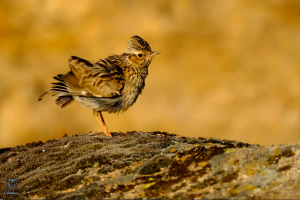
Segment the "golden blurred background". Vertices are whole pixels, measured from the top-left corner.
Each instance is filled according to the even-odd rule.
[[[139,35],[147,41],[153,50],[163,52],[154,58],[150,66],[145,89],[134,105],[126,112],[118,115],[104,113],[104,117],[110,131],[164,131],[192,137],[212,137],[265,145],[299,142],[299,1],[295,0],[197,0],[155,0],[151,1],[119,0],[104,1],[98,0],[85,1],[81,0],[24,0],[20,1],[0,0],[0,7],[0,96],[0,148],[14,146],[36,141],[45,141],[61,137],[65,134],[87,133],[91,131],[101,130],[90,109],[83,107],[77,102],[62,110],[54,105],[54,99],[49,98],[40,102],[36,101],[38,97],[49,89],[53,76],[70,71],[67,58],[72,55],[95,61],[113,54],[121,54],[126,50],[127,42],[132,35]]]

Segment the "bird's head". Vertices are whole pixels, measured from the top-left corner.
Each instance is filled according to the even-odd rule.
[[[129,60],[133,63],[139,66],[149,65],[153,57],[154,56],[160,54],[160,52],[156,52],[152,51],[150,46],[145,40],[140,37],[136,35],[132,37],[128,43],[129,43],[128,49],[127,47],[126,53],[130,54],[130,56]]]

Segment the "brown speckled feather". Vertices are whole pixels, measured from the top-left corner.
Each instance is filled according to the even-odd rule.
[[[95,97],[110,97],[117,96],[121,94],[121,90],[124,85],[124,80],[121,79],[121,74],[118,69],[113,62],[107,59],[102,59],[96,63],[92,63],[83,59],[73,56],[68,60],[70,61],[69,65],[70,65],[71,70],[79,80],[79,86],[84,89],[82,96],[89,96],[91,95]]]
[[[149,44],[139,36],[133,36],[128,43],[130,43],[125,53],[118,55],[112,55],[95,63],[72,55],[69,59],[69,64],[71,71],[66,74],[59,74],[53,78],[59,82],[52,83],[53,85],[50,90],[37,99],[39,101],[50,94],[53,97],[58,97],[54,103],[62,108],[63,108],[69,105],[75,100],[84,106],[93,109],[93,113],[100,124],[105,135],[112,137],[112,136],[105,123],[101,112],[104,111],[111,113],[117,113],[122,111],[126,111],[129,107],[133,105],[142,91],[145,85],[145,80],[148,74],[148,68],[154,56],[161,52],[152,52]]]
[[[72,55],[69,59],[70,71],[66,74],[59,74],[53,78],[59,82],[52,83],[53,85],[50,90],[41,96],[38,100],[41,100],[50,94],[53,97],[58,97],[55,102],[55,103],[63,108],[69,105],[75,100],[84,106],[94,110],[94,114],[97,119],[100,119],[97,113],[104,111],[112,113],[117,113],[122,111],[126,111],[129,107],[133,105],[142,91],[145,85],[145,80],[148,74],[148,67],[152,60],[153,56],[159,54],[159,52],[153,52],[149,44],[139,36],[133,36],[128,43],[130,43],[125,53],[118,55],[112,55],[104,59],[101,59],[97,62],[92,62]],[[108,133],[107,129],[103,130]]]
[[[128,43],[129,43],[129,45],[126,52],[131,52],[133,50],[147,51],[151,52],[151,48],[149,44],[144,40],[140,37],[136,35],[132,37]]]

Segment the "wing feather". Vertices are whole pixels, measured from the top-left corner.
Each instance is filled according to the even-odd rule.
[[[110,55],[110,59],[103,59],[96,63],[93,63],[83,59],[73,56],[69,59],[70,68],[74,75],[78,78],[80,87],[84,89],[90,94],[96,97],[112,97],[120,95],[124,85],[125,84],[120,72],[117,70],[121,67],[115,65]]]

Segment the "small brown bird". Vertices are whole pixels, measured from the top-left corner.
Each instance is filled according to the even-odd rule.
[[[152,51],[148,43],[139,36],[133,36],[128,43],[130,43],[125,53],[118,55],[112,55],[95,63],[83,59],[72,55],[69,59],[70,71],[66,74],[59,74],[53,78],[59,82],[54,83],[50,90],[41,96],[38,101],[49,95],[53,97],[59,97],[55,100],[55,104],[64,108],[69,105],[75,100],[84,106],[93,109],[93,113],[103,129],[105,135],[112,137],[112,133],[108,130],[101,112],[104,111],[111,113],[117,113],[121,111],[125,111],[134,104],[140,94],[145,86],[145,79],[148,74],[148,68],[154,56],[161,53]]]

